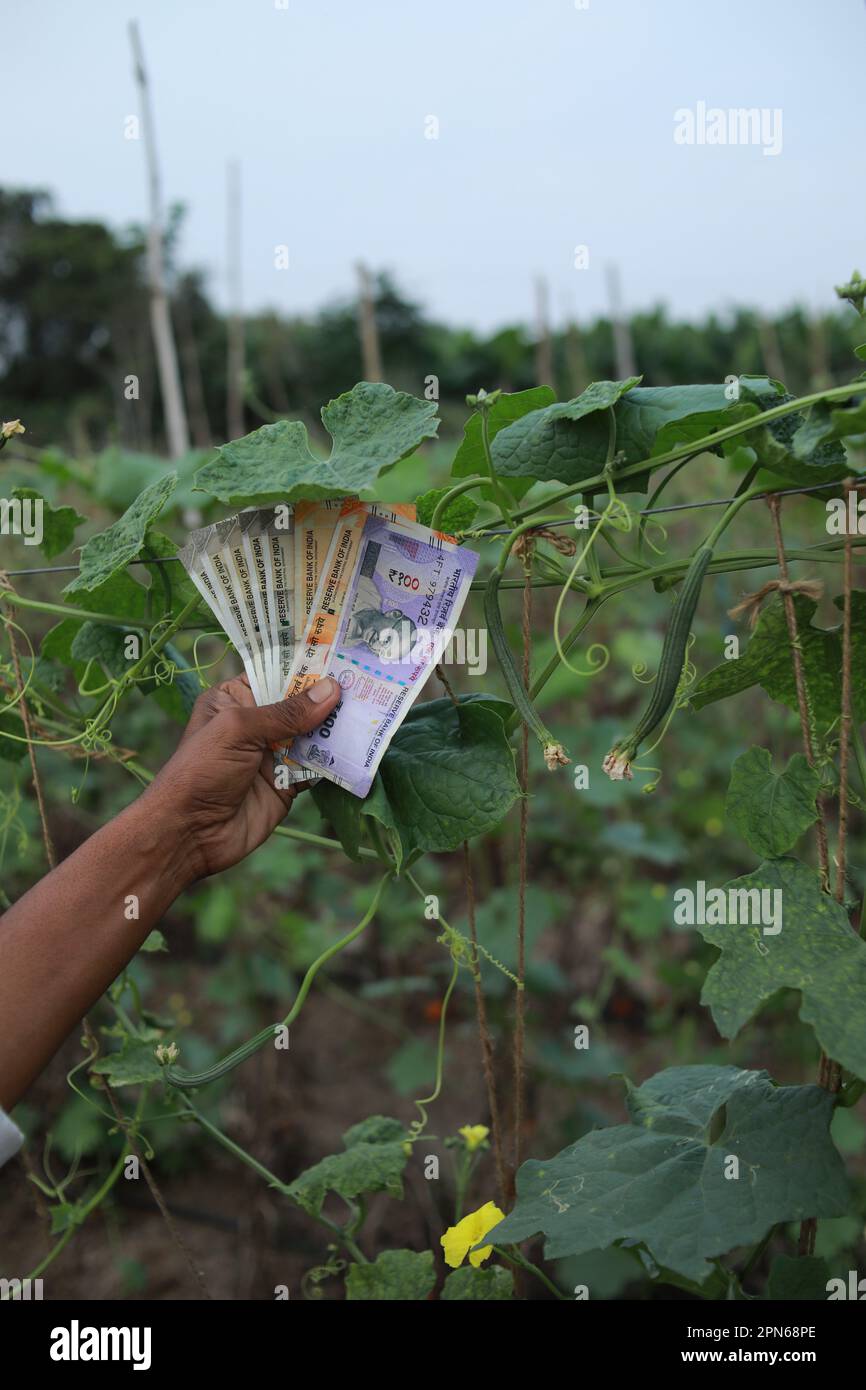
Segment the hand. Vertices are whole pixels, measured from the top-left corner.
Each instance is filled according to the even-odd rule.
[[[233,866],[265,841],[288,812],[301,785],[283,790],[274,787],[273,746],[286,746],[298,734],[312,730],[333,710],[342,693],[335,679],[322,679],[302,694],[272,705],[256,706],[245,675],[209,689],[198,698],[178,748],[140,801],[152,815],[166,816],[189,849],[191,877],[203,877]]]

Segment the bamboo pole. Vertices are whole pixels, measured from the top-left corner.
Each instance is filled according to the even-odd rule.
[[[241,181],[240,166],[235,160],[227,166],[227,256],[230,305],[228,323],[227,346],[227,431],[228,439],[235,439],[244,434],[244,392],[243,385],[245,358],[244,323],[242,313],[241,230]]]
[[[542,276],[537,276],[535,283],[536,327],[537,334],[535,363],[536,369],[536,384],[554,386],[553,352],[549,318],[549,297],[546,279]]]
[[[636,375],[635,358],[629,322],[623,312],[619,271],[616,265],[608,264],[605,269],[608,299],[613,334],[616,375],[619,381]]]
[[[370,274],[365,265],[358,261],[356,268],[359,281],[359,328],[361,345],[362,375],[364,380],[374,382],[383,381],[383,374],[378,331],[375,314],[375,307]]]
[[[172,458],[178,458],[189,452],[189,435],[167,293],[163,243],[161,186],[156,152],[155,131],[143,52],[137,23],[131,20],[129,27],[135,78],[139,89],[149,194],[148,254],[148,276],[150,295],[150,314],[169,452]]]

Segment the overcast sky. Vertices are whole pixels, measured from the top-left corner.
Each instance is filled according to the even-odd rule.
[[[628,309],[664,302],[683,317],[745,301],[773,310],[797,301],[830,305],[833,285],[866,262],[864,189],[866,12],[863,0],[512,0],[144,0],[133,9],[118,0],[7,0],[3,17],[3,180],[6,185],[47,187],[69,217],[98,216],[119,227],[146,216],[143,146],[124,137],[125,118],[138,110],[125,23],[138,17],[152,84],[165,199],[188,205],[182,260],[206,268],[213,297],[225,303],[225,169],[228,158],[241,160],[244,193],[243,274],[245,305],[303,312],[353,290],[355,259],[392,270],[404,288],[441,319],[485,329],[533,315],[533,277],[543,273],[549,281],[554,322],[570,311],[585,319],[605,309],[605,264],[617,264]],[[675,113],[699,105],[781,111],[781,152],[768,155],[761,144],[684,144],[675,142]],[[274,268],[274,247],[289,247],[289,270]],[[575,246],[588,247],[589,268],[575,269]]]

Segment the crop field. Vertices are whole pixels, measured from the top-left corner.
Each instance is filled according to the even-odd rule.
[[[142,114],[135,156],[148,178],[147,224],[71,215],[37,183],[0,190],[0,1270],[0,1302],[113,1305],[112,1318],[139,1323],[138,1304],[475,1300],[685,1308],[696,1344],[726,1317],[763,1323],[761,1344],[803,1360],[813,1314],[770,1305],[866,1298],[866,280],[845,261],[822,274],[821,306],[755,307],[718,295],[709,311],[622,310],[613,267],[607,310],[556,317],[539,276],[535,325],[452,326],[391,272],[356,263],[356,288],[315,308],[244,308],[238,285],[259,251],[242,246],[241,163],[227,166],[226,306],[186,256],[187,211],[163,199],[154,122],[160,60],[132,25],[129,99]],[[675,116],[674,145],[710,145],[711,114],[697,101],[697,127]],[[754,130],[762,170],[784,149],[779,115]],[[478,153],[479,208],[494,157]],[[71,1342],[52,1359],[90,1359]]]

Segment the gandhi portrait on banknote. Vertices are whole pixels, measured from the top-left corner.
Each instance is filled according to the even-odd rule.
[[[401,662],[408,659],[416,639],[417,629],[415,623],[399,608],[385,609],[378,589],[372,579],[362,576],[358,581],[355,597],[343,644],[347,649],[364,645],[382,662]]]

